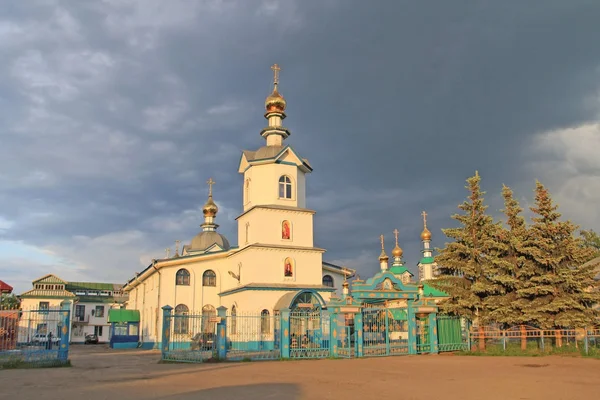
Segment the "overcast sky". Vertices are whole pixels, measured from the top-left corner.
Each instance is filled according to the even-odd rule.
[[[288,102],[286,125],[293,132],[288,141],[315,169],[308,179],[308,207],[315,210],[315,244],[328,250],[323,259],[357,268],[363,278],[378,270],[379,234],[386,234],[388,253],[393,246],[392,231],[398,227],[406,261],[413,271],[420,254],[421,210],[427,210],[435,247],[443,247],[445,239],[440,229],[454,225],[450,217],[465,197],[464,180],[479,170],[491,213],[499,216],[501,184],[511,185],[525,208],[531,203],[536,178],[549,187],[564,216],[586,228],[600,229],[600,50],[600,3],[596,0],[493,1],[231,0],[173,0],[29,1],[4,2],[0,16],[0,279],[14,286],[18,293],[29,289],[33,279],[52,272],[64,279],[124,282],[180,239],[185,244],[199,231],[209,176],[217,181],[214,188],[220,231],[236,244],[236,216],[240,213],[242,178],[237,172],[241,150],[262,147],[263,105],[271,87],[273,62],[282,66],[280,88]]]

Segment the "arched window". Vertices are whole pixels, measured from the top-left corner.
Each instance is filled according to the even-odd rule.
[[[231,309],[231,322],[230,333],[232,334],[236,334],[237,332],[237,310],[235,305],[233,305]]]
[[[190,273],[185,269],[181,269],[177,271],[176,276],[176,285],[184,285],[189,286],[190,284]]]
[[[279,178],[279,197],[285,199],[292,199],[292,182],[291,180],[288,176],[284,175]]]
[[[214,271],[210,270],[206,270],[203,275],[203,286],[207,286],[214,287],[216,286],[216,275]]]
[[[286,220],[285,219],[282,223],[282,239],[286,240],[290,240],[291,238],[291,225],[290,221]]]
[[[189,327],[189,320],[188,313],[189,315],[189,310],[187,306],[183,304],[178,304],[175,309],[174,322],[174,334],[187,334]]]
[[[292,259],[289,257],[287,257],[284,262],[284,276],[287,277],[293,277],[294,271],[294,267]]]
[[[216,309],[212,305],[208,304],[202,308],[202,331],[206,333],[215,333],[215,328],[216,324],[214,321],[214,317],[216,317]]]
[[[323,286],[332,287],[334,287],[334,282],[333,278],[329,275],[324,275],[322,279],[322,282]]]
[[[264,334],[269,334],[270,332],[270,314],[268,310],[264,309],[261,313],[261,333]]]

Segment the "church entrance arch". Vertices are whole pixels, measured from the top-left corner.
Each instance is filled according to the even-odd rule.
[[[301,291],[294,296],[289,304],[290,312],[290,357],[295,358],[321,358],[328,357],[329,353],[329,342],[330,320],[328,312],[325,309],[325,303],[322,298],[317,292],[311,291]]]

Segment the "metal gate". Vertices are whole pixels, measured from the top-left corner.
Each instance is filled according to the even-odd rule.
[[[168,317],[170,325],[170,336],[169,349],[163,352],[163,360],[167,361],[186,362],[200,362],[207,360],[216,356],[216,337],[217,319],[214,314],[205,312],[201,314],[172,314]]]
[[[330,351],[329,335],[330,333],[330,318],[328,312],[319,308],[313,309],[296,308],[290,312],[290,358],[324,358],[329,357]]]
[[[467,339],[468,332],[463,326],[459,317],[444,315],[437,315],[437,330],[439,346],[439,351],[443,352],[464,350],[468,350]]]
[[[337,332],[340,332],[335,340],[337,340],[337,355],[341,358],[350,358],[355,357],[356,352],[355,347],[357,345],[354,327],[354,315],[341,313],[337,315]]]
[[[429,326],[429,319],[428,314],[424,316],[417,316],[416,320],[417,328],[417,335],[416,340],[417,350],[417,354],[427,353],[431,353],[431,348]]]
[[[363,322],[363,356],[368,357],[375,356],[404,355],[408,354],[408,327],[405,310],[401,309],[392,309],[381,307],[367,307],[362,310]]]

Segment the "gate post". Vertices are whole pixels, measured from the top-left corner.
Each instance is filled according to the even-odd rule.
[[[172,320],[171,315],[173,308],[168,305],[162,306],[163,313],[162,330],[161,341],[161,356],[163,360],[165,359],[170,346],[170,342],[171,320]]]
[[[355,323],[356,343],[356,357],[363,357],[363,319],[362,310],[359,310],[359,312],[355,314]]]
[[[280,338],[281,354],[281,358],[286,359],[290,358],[290,308],[280,309],[280,323],[281,325],[280,330],[281,340]]]
[[[330,319],[330,328],[329,343],[330,357],[334,358],[338,358],[338,339],[337,339],[340,334],[338,330],[338,313],[332,310],[329,315]]]
[[[217,308],[217,314],[220,320],[217,322],[216,343],[216,353],[217,359],[222,360],[226,359],[227,353],[227,343],[228,339],[227,332],[227,309],[224,305]]]
[[[437,354],[439,351],[438,342],[437,319],[437,313],[430,313],[428,316],[430,343],[430,354]]]
[[[69,347],[70,337],[70,326],[71,300],[65,300],[62,304],[60,315],[60,321],[62,325],[61,332],[61,338],[59,346],[58,357],[59,361],[66,363],[68,360]]]
[[[408,354],[417,354],[417,349],[416,338],[417,334],[416,329],[416,316],[412,306],[409,301],[407,310],[408,334]]]

